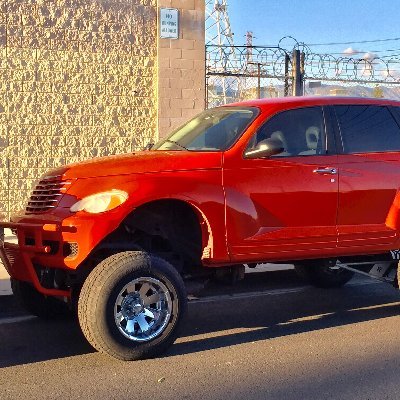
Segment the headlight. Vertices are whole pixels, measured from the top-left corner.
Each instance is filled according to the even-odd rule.
[[[84,211],[95,214],[100,213],[111,210],[117,207],[123,203],[128,199],[128,195],[126,192],[118,190],[110,190],[112,191],[103,192],[91,195],[84,198],[80,200],[72,206],[71,205],[70,211],[73,212]]]

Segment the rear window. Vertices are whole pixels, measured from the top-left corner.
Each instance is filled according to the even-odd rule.
[[[383,106],[367,105],[343,105],[334,107],[339,122],[343,145],[344,153],[364,153],[394,151],[400,151],[400,129],[398,125],[387,107]]]

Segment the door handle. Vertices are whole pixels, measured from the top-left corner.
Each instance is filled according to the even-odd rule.
[[[318,168],[312,171],[315,173],[320,174],[325,174],[336,175],[337,173],[337,169],[335,168]]]

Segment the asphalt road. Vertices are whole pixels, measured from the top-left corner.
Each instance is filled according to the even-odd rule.
[[[35,318],[27,319],[10,297],[0,297],[0,399],[231,399],[365,399],[400,399],[400,345],[399,332],[400,293],[387,285],[363,279],[356,279],[341,289],[323,290],[306,286],[295,277],[292,271],[248,275],[244,283],[235,288],[225,288],[222,292],[213,286],[200,298],[190,303],[186,328],[182,336],[163,358],[128,363],[120,362],[94,352],[84,339],[75,321],[67,320],[44,322]]]

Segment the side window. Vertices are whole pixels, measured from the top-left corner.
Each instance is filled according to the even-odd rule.
[[[274,116],[264,124],[250,141],[247,151],[252,151],[263,145],[263,142],[270,139],[279,140],[282,144],[283,151],[273,157],[284,157],[313,155],[326,153],[326,146],[324,120],[321,107],[306,108],[284,111]]]
[[[400,123],[400,107],[398,106],[392,106],[391,105],[390,110],[392,114],[395,118],[398,124]]]
[[[341,106],[335,106],[336,113],[340,128],[342,139],[344,152],[347,153],[400,151],[400,129],[390,112],[385,106],[363,105],[345,105]]]

